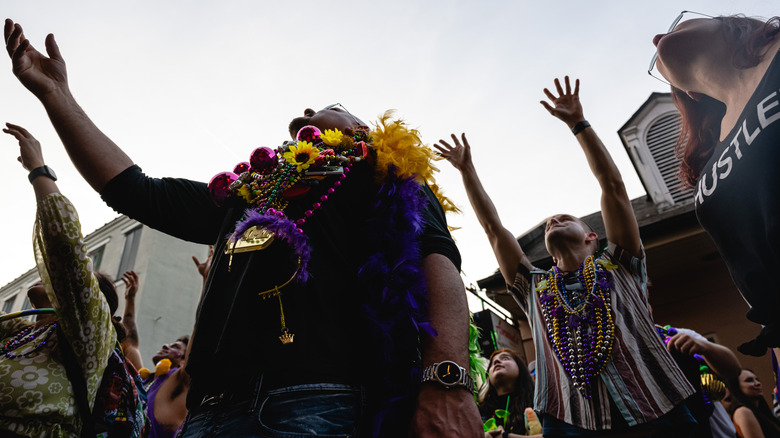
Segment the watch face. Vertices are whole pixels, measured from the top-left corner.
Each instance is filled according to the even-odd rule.
[[[457,383],[461,377],[461,371],[459,366],[453,362],[447,361],[440,363],[436,370],[436,375],[441,383],[451,385]]]

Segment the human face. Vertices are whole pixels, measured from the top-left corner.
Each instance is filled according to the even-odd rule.
[[[503,382],[513,382],[519,377],[519,369],[517,363],[511,355],[505,351],[494,356],[492,359],[488,370],[490,382],[495,386]]]
[[[164,359],[169,359],[174,366],[178,366],[181,362],[186,352],[186,345],[180,341],[175,341],[175,342],[163,345],[156,355],[152,358],[155,364]]]
[[[703,65],[701,61],[717,56],[717,52],[722,52],[725,48],[721,43],[725,42],[721,30],[721,21],[710,18],[696,18],[680,22],[668,33],[656,35],[652,40],[657,49],[657,56],[656,67],[659,73],[672,85],[685,91],[694,91],[698,83],[697,68]]]
[[[359,119],[348,112],[344,107],[339,104],[335,104],[324,108],[316,112],[310,108],[304,109],[304,116],[295,118],[290,124],[290,133],[294,140],[298,130],[302,127],[308,125],[314,125],[322,131],[329,129],[338,129],[342,132],[367,125]]]
[[[48,308],[52,307],[51,303],[47,295],[44,287],[42,282],[38,281],[29,288],[27,292],[27,295],[32,306],[37,309],[40,308]]]
[[[590,233],[583,223],[576,217],[566,214],[557,214],[548,219],[545,226],[545,242],[548,252],[552,253],[554,249],[562,249],[574,243],[578,244],[586,241]]]
[[[742,370],[739,376],[739,383],[740,389],[743,393],[743,394],[749,398],[757,398],[763,396],[763,392],[761,384],[759,380],[756,375],[752,372],[748,370]]]

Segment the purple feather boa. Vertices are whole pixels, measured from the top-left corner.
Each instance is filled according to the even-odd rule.
[[[308,279],[308,264],[311,254],[311,249],[307,237],[304,233],[300,232],[298,226],[291,220],[285,216],[277,216],[269,214],[264,214],[252,209],[246,209],[244,218],[237,222],[234,235],[242,235],[245,231],[254,226],[258,226],[266,229],[274,233],[274,238],[280,238],[286,242],[300,258],[300,264],[296,278],[296,282],[305,283]]]
[[[358,278],[368,291],[364,308],[371,338],[375,340],[372,376],[378,377],[368,389],[372,399],[370,403],[374,416],[373,436],[405,436],[414,404],[421,374],[419,340],[422,331],[434,337],[435,332],[427,319],[427,298],[425,281],[421,266],[422,259],[418,240],[425,227],[423,212],[428,202],[422,191],[422,186],[413,179],[400,179],[390,172],[390,176],[379,188],[378,197],[369,220],[371,229],[376,231],[370,244],[374,252],[359,271]]]

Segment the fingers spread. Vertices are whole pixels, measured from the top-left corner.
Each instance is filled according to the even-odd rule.
[[[458,138],[455,134],[451,134],[451,138],[452,138],[457,148],[462,146],[459,139]]]
[[[465,133],[463,133],[461,134],[463,142],[463,143],[466,149],[470,149],[470,146],[466,137]]]
[[[546,87],[543,91],[546,96],[552,101],[554,102],[556,99],[556,98]]]
[[[540,101],[540,102],[551,115],[554,115],[554,109],[548,102],[544,101]]]
[[[574,95],[577,95],[578,97],[579,91],[580,81],[581,80],[577,79],[575,81],[575,86]]]
[[[565,83],[566,95],[571,94],[571,89],[570,80],[568,76],[569,75],[565,76]]]
[[[558,78],[557,77],[554,81],[556,88],[557,91],[559,96],[563,95],[563,90],[561,86],[560,82]]]

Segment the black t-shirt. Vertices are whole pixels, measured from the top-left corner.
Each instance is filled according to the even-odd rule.
[[[190,241],[215,245],[213,266],[198,310],[196,326],[187,366],[192,379],[188,400],[191,404],[206,394],[248,384],[248,380],[261,372],[274,377],[271,385],[278,386],[326,381],[362,382],[368,369],[366,361],[373,342],[366,335],[362,294],[366,293],[358,284],[358,271],[377,250],[372,245],[372,235],[381,232],[367,219],[376,203],[378,186],[373,182],[372,169],[366,162],[355,164],[343,183],[302,227],[310,243],[309,281],[305,284],[290,284],[282,289],[281,298],[286,325],[295,336],[293,344],[282,345],[278,337],[281,331],[279,298],[260,299],[257,294],[287,281],[296,270],[297,257],[285,242],[278,239],[264,250],[235,254],[228,270],[229,256],[224,253],[226,240],[243,214],[244,206],[218,207],[211,201],[205,184],[182,179],[146,177],[137,166],[130,167],[107,184],[101,194],[106,203],[121,213],[168,234]],[[422,187],[428,203],[423,213],[426,226],[419,240],[421,256],[433,253],[445,254],[460,270],[460,256],[447,228],[443,210],[429,189]],[[311,190],[304,198],[291,202],[284,213],[293,220],[301,217],[331,184],[326,181]]]
[[[756,323],[769,324],[780,319],[780,283],[776,275],[780,270],[780,56],[775,56],[765,75],[743,111],[736,125],[723,141],[718,144],[710,160],[704,168],[695,189],[696,214],[701,224],[711,236],[727,265],[733,280],[752,308],[747,317]]]

